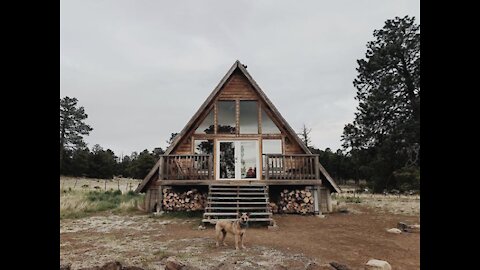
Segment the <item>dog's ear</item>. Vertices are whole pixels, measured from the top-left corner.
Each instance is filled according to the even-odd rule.
[[[248,212],[246,214],[249,218],[251,213],[249,212]]]
[[[241,216],[241,215],[238,211],[237,213],[237,218],[240,218]]]

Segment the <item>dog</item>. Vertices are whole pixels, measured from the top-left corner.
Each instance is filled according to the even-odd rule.
[[[227,234],[227,232],[233,234],[235,237],[235,244],[236,250],[239,250],[239,241],[241,244],[242,249],[246,249],[244,245],[244,240],[246,232],[247,226],[248,228],[249,213],[242,213],[242,215],[238,214],[237,220],[233,221],[227,221],[221,220],[217,222],[215,227],[216,237],[216,245],[218,248],[221,242],[225,246],[227,246],[224,241]]]

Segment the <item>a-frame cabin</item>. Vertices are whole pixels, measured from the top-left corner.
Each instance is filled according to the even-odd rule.
[[[227,218],[235,213],[255,209],[261,209],[251,220],[266,221],[271,219],[271,213],[268,203],[278,197],[280,192],[287,188],[307,188],[313,194],[314,204],[312,213],[317,214],[331,211],[330,193],[341,191],[322,165],[317,155],[313,155],[300,139],[247,71],[245,66],[237,60],[199,109],[173,141],[136,190],[138,192],[146,192],[145,207],[148,212],[163,208],[162,190],[166,187],[173,188],[202,188],[209,194],[205,207],[204,222],[220,218]],[[263,207],[258,207],[259,201],[263,203]]]

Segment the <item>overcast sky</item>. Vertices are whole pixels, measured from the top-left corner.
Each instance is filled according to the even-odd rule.
[[[319,1],[159,1],[81,0],[73,1],[61,0],[60,52],[61,78],[60,97],[68,96],[77,98],[88,114],[87,122],[94,130],[86,138],[89,148],[98,143],[103,147],[112,149],[118,156],[165,146],[170,133],[180,131],[237,59],[247,66],[250,73],[291,126],[298,131],[304,123],[311,128],[312,144],[321,149],[328,147],[335,150],[341,147],[341,135],[345,124],[353,121],[356,106],[355,91],[352,82],[356,75],[357,59],[364,58],[367,42],[373,39],[373,30],[381,28],[387,19],[407,15],[416,17],[416,22],[420,23],[420,0],[387,1],[383,0]]]

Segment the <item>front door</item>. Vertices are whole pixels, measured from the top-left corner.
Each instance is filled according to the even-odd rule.
[[[226,179],[235,180],[240,180],[244,179],[249,180],[255,180],[259,179],[258,171],[259,165],[259,157],[258,140],[218,140],[216,148],[217,149],[216,158],[216,171],[217,179],[226,180]]]

